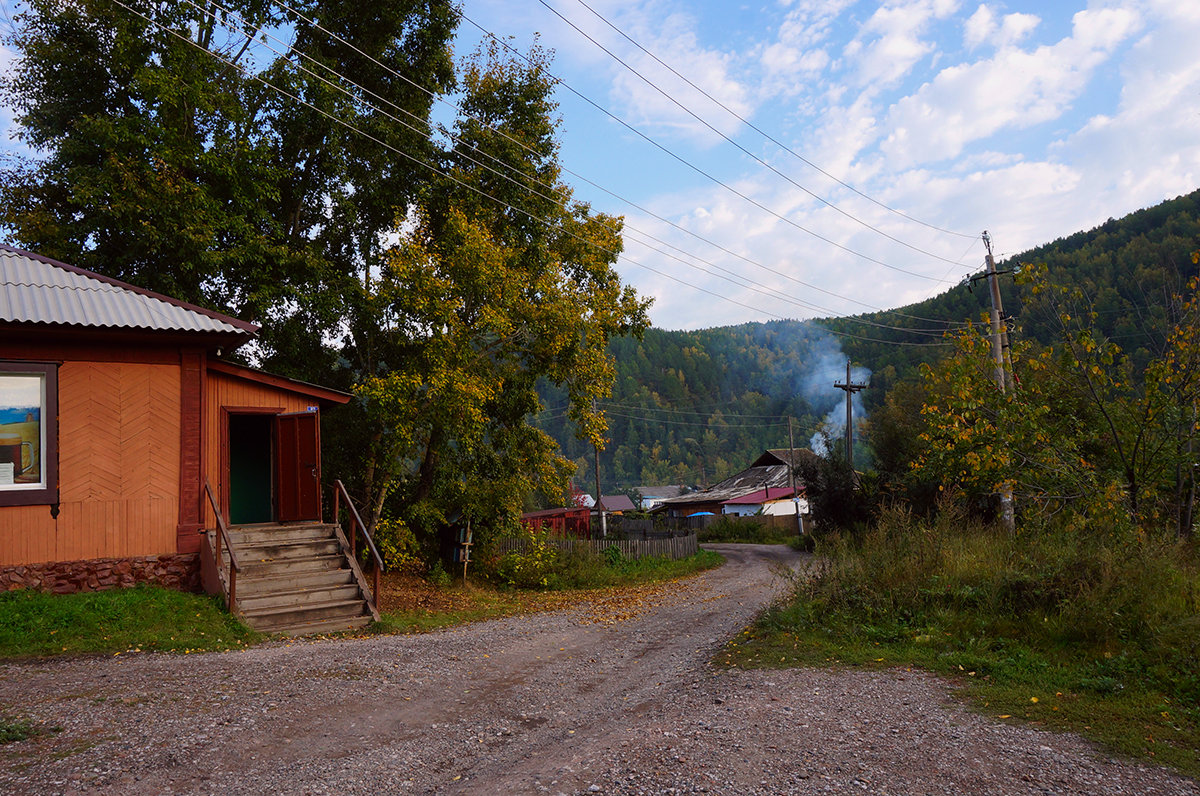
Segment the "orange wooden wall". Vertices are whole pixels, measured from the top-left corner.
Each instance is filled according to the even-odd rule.
[[[54,520],[47,506],[6,507],[0,511],[0,566],[95,558],[138,557],[175,553],[179,513],[181,388],[179,365],[165,364],[68,361],[59,368],[59,469],[60,515]]]
[[[227,409],[241,409],[252,408],[276,410],[280,412],[303,412],[316,402],[311,398],[267,385],[217,372],[209,371],[205,381],[205,397],[203,443],[205,453],[204,470],[219,500],[224,488],[226,458],[223,452],[227,446],[224,418]],[[206,496],[204,502],[204,521],[206,527],[214,527],[215,520]]]

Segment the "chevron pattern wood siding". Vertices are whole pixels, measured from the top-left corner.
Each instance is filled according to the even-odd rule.
[[[180,381],[178,365],[102,362],[66,362],[59,370],[59,454],[60,513],[56,521],[45,506],[13,507],[0,511],[0,565],[77,560],[102,557],[133,557],[175,553],[176,549],[180,450]]]

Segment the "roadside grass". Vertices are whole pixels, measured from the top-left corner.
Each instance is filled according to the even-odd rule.
[[[722,517],[707,527],[699,530],[697,534],[699,543],[736,543],[759,544],[796,544],[799,538],[797,532],[793,529],[778,528],[751,518],[737,519]]]
[[[896,511],[858,539],[830,538],[820,542],[811,575],[794,581],[790,600],[769,609],[717,657],[717,664],[746,667],[835,666],[920,668],[951,677],[972,708],[990,717],[1079,733],[1118,755],[1168,765],[1191,777],[1200,777],[1200,570],[1194,548],[1112,533],[1100,535],[1047,529],[1014,538],[951,515],[925,526]]]
[[[110,654],[131,651],[157,651],[190,652],[236,649],[255,643],[262,637],[235,620],[212,598],[158,587],[141,585],[134,588],[60,595],[21,590],[0,593],[0,659],[16,659],[58,655]]]
[[[248,628],[226,612],[215,598],[140,584],[134,588],[60,595],[21,590],[0,593],[0,661],[63,655],[123,654],[129,652],[204,652],[245,648],[269,638]],[[631,561],[618,556],[566,557],[552,569],[553,589],[518,589],[477,579],[455,586],[437,586],[410,575],[390,573],[384,576],[381,620],[365,632],[372,634],[425,632],[443,627],[515,615],[566,608],[618,590],[674,580],[721,564],[721,556],[704,550],[696,556],[676,561],[649,559]],[[23,726],[19,720],[0,717],[0,735],[21,733]]]

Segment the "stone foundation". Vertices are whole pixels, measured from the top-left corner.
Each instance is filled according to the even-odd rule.
[[[151,583],[180,591],[199,592],[201,584],[199,554],[176,554],[143,558],[99,559],[65,562],[55,562],[0,568],[0,591],[24,588],[60,594],[130,587],[138,583]]]

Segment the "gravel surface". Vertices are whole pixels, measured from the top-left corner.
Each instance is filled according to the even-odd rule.
[[[909,671],[723,671],[709,667],[709,659],[783,586],[778,568],[803,564],[803,558],[784,547],[715,545],[729,560],[724,567],[679,583],[647,588],[571,610],[493,621],[426,635],[276,643],[244,651],[198,655],[142,654],[0,666],[0,713],[21,715],[63,731],[0,747],[0,793],[213,794],[545,793],[666,794],[1200,794],[1196,783],[1156,768],[1110,759],[1077,737],[1002,723],[967,712],[951,700],[948,682]]]

